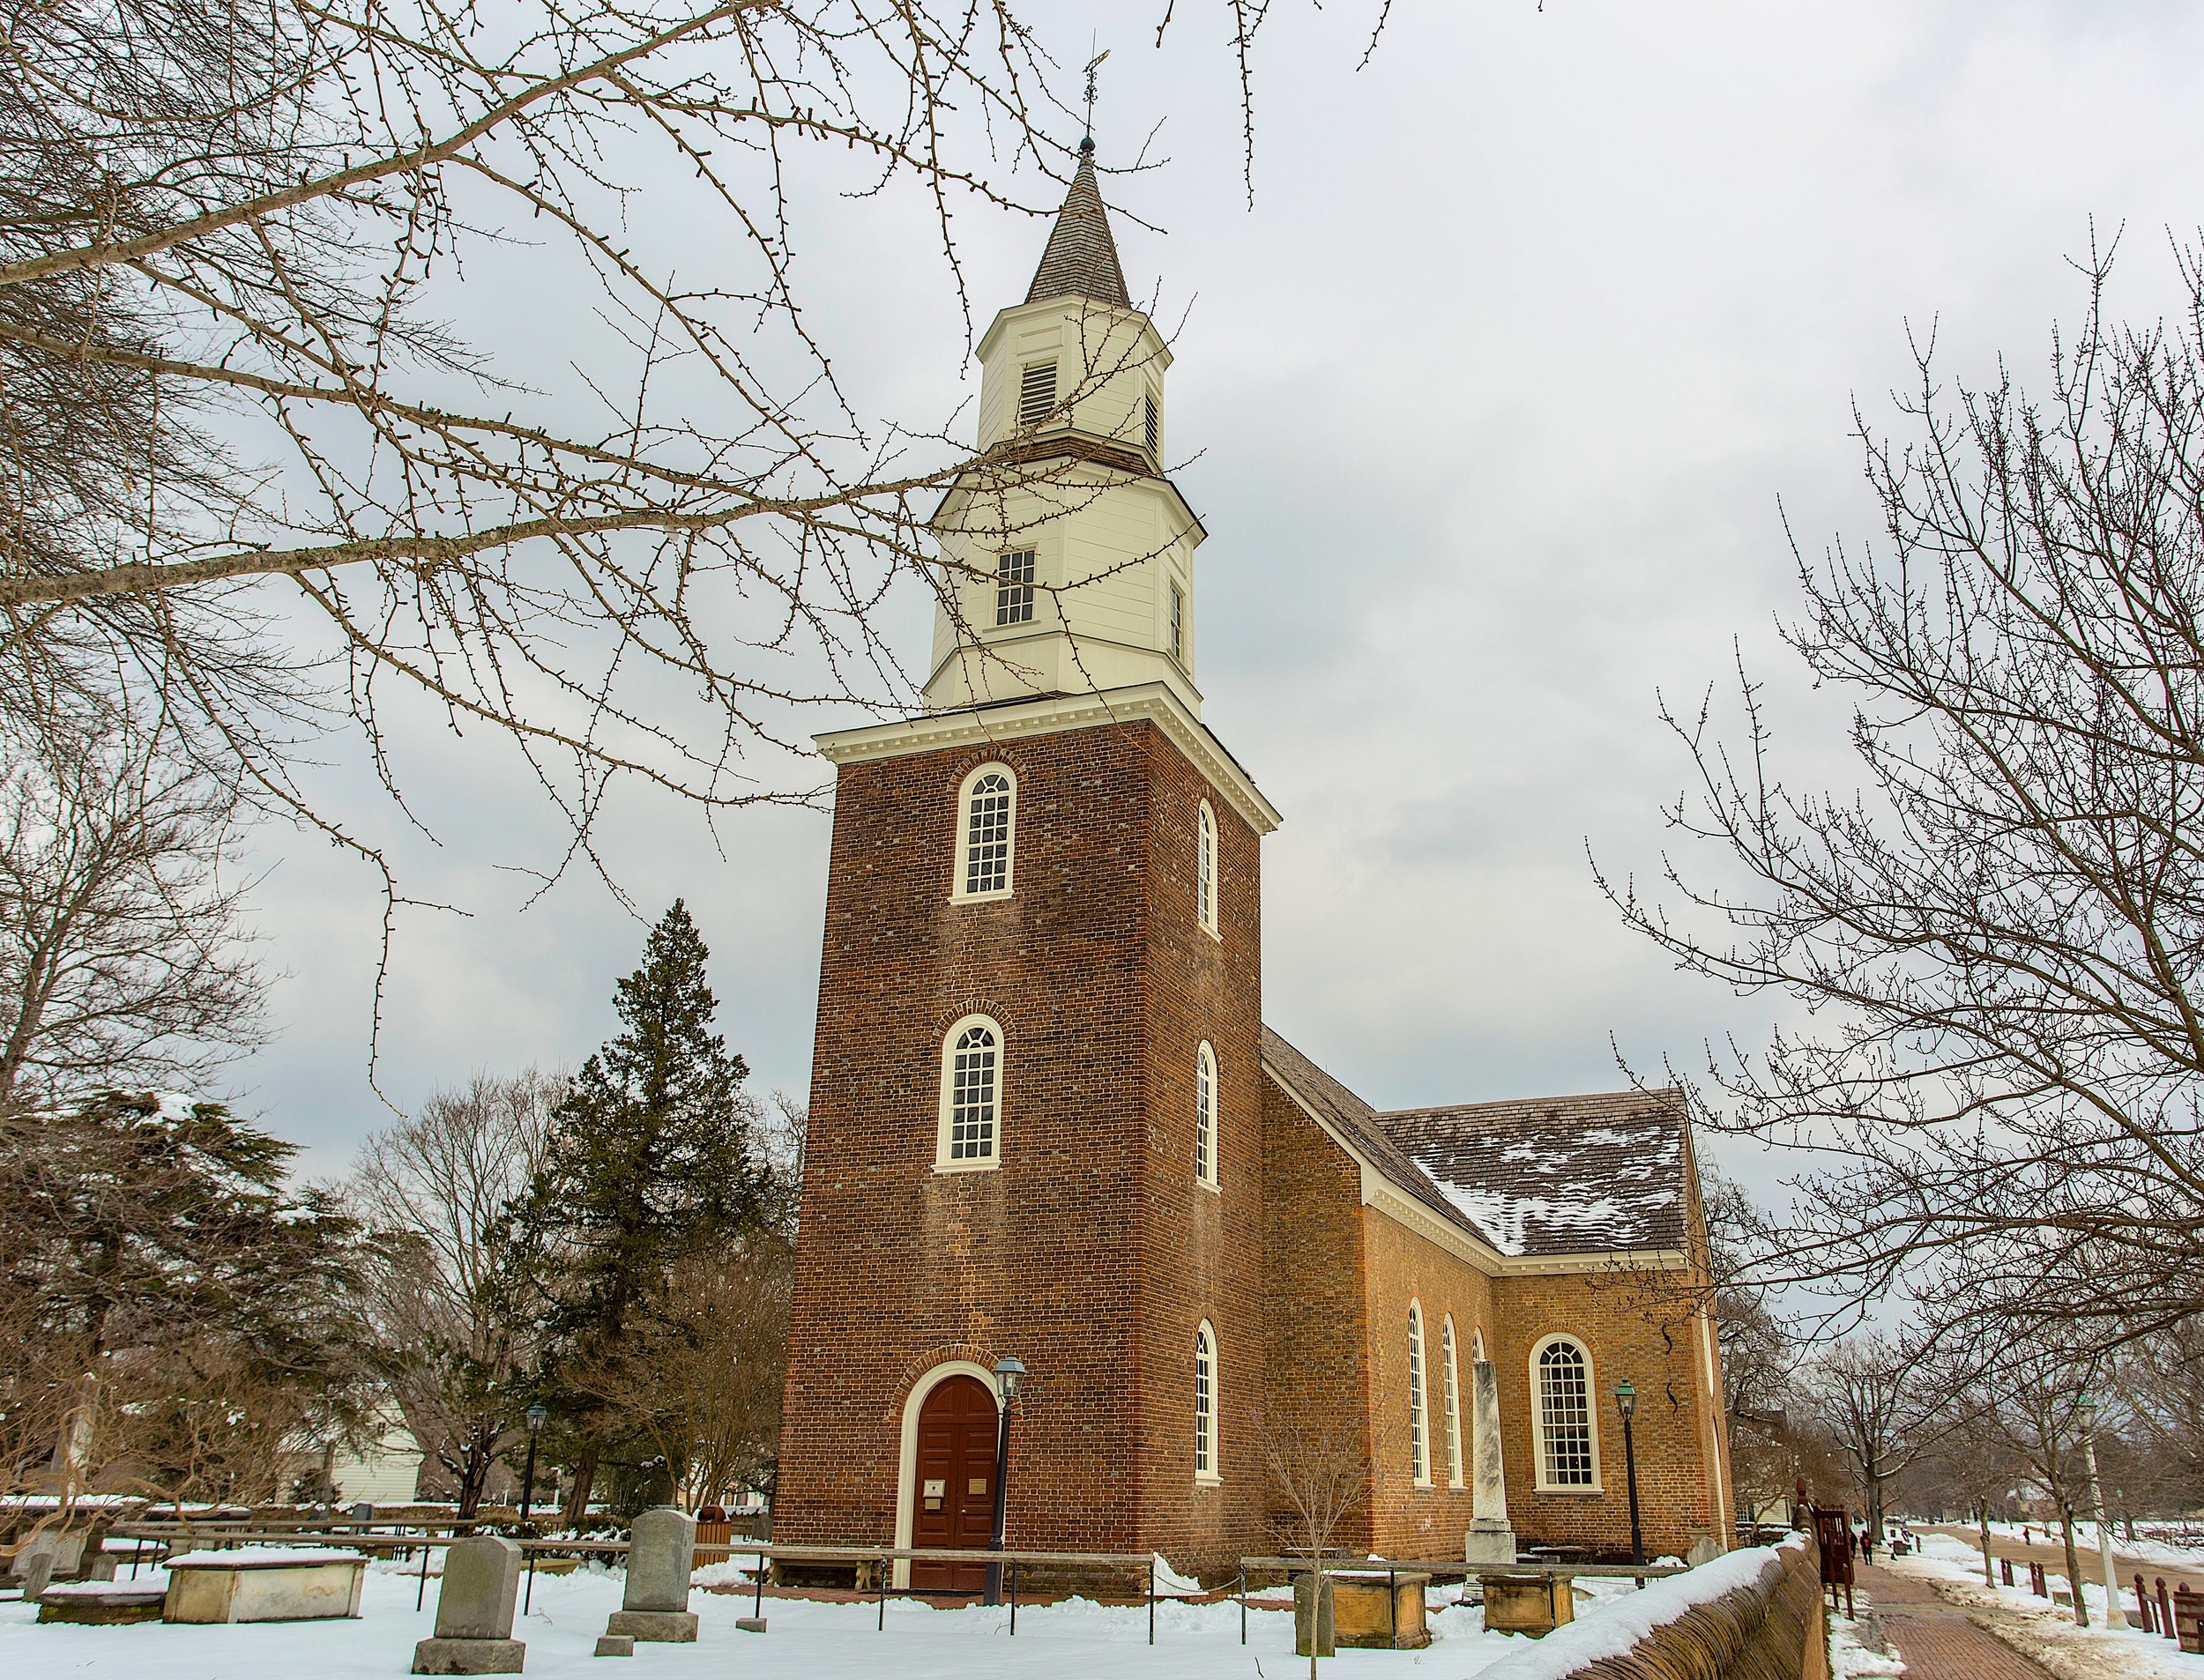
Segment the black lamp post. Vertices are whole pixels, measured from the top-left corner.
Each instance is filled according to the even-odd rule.
[[[525,1524],[530,1518],[539,1436],[541,1426],[548,1412],[540,1402],[532,1402],[525,1413],[528,1429],[528,1438],[520,1515],[521,1520]]]
[[[1633,1384],[1626,1379],[1616,1385],[1615,1398],[1623,1427],[1626,1453],[1626,1468],[1632,1544],[1632,1561],[1634,1565],[1642,1565],[1644,1562],[1640,1510],[1635,1474],[1633,1426],[1636,1394]],[[1645,1580],[1639,1576],[1637,1585],[1642,1590]]]
[[[994,1372],[999,1391],[998,1436],[994,1476],[993,1516],[988,1550],[998,1553],[1004,1550],[1007,1498],[1008,1433],[1009,1406],[1017,1397],[1028,1370],[1015,1355],[1006,1355],[996,1363]],[[1001,1603],[1002,1571],[1001,1562],[991,1562],[987,1568],[984,1602],[990,1607]]]

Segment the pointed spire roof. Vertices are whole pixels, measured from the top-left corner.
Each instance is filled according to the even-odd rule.
[[[1095,176],[1091,138],[1080,145],[1081,160],[1024,302],[1029,304],[1064,296],[1082,296],[1121,308],[1132,307]]]

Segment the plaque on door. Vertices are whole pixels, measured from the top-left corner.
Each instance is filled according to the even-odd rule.
[[[940,1510],[942,1505],[946,1484],[945,1479],[928,1479],[924,1482],[923,1488],[924,1506],[927,1511]]]
[[[983,1476],[968,1478],[968,1494],[972,1495],[984,1495],[987,1490],[987,1481]]]

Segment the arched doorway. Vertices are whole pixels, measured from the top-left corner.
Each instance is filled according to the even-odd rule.
[[[912,1484],[912,1544],[914,1549],[985,1549],[992,1535],[998,1409],[988,1386],[971,1376],[957,1375],[940,1382],[926,1396],[919,1417]],[[985,1587],[986,1565],[982,1563],[912,1561],[910,1586],[919,1591],[979,1593]]]

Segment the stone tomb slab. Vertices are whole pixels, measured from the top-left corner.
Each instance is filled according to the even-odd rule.
[[[1484,1599],[1484,1624],[1488,1631],[1523,1633],[1537,1639],[1575,1619],[1573,1578],[1560,1574],[1513,1575],[1480,1573],[1478,1577]]]
[[[1402,1572],[1394,1574],[1341,1572],[1333,1576],[1335,1640],[1337,1646],[1366,1648],[1421,1649],[1432,1643],[1426,1619],[1426,1590],[1430,1578],[1427,1574]]]
[[[93,1581],[51,1585],[38,1597],[40,1623],[101,1625],[160,1621],[163,1617],[166,1587],[162,1583]]]
[[[253,1622],[357,1618],[367,1559],[355,1552],[296,1548],[249,1547],[227,1551],[192,1552],[170,1559],[163,1620],[169,1623],[205,1624]]]

